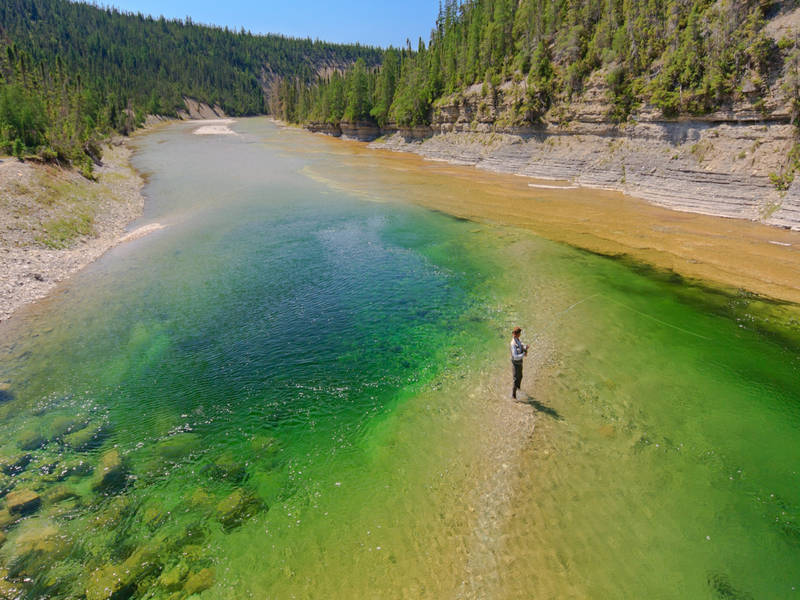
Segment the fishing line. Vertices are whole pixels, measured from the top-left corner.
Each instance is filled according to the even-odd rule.
[[[567,308],[553,315],[553,318],[557,317],[569,311],[573,308],[597,296],[602,295],[599,293],[595,293],[571,305]]]
[[[603,295],[604,298],[640,315],[652,320],[660,324],[705,340],[711,341],[711,338],[702,335],[682,328],[672,324],[663,321],[646,313],[645,313],[609,297]]]
[[[568,312],[577,306],[595,297],[601,297],[618,305],[664,326],[669,327],[704,340],[711,341],[711,338],[702,335],[661,320],[657,318],[600,293],[595,293],[580,300],[574,303],[565,309],[552,315],[551,319],[555,320],[564,314]],[[551,322],[547,329],[556,323]]]
[[[550,323],[543,329],[536,333],[536,338],[540,335],[542,331],[546,331],[555,324],[555,320],[559,317],[571,310],[577,306],[593,298],[602,295],[599,293],[595,293],[576,302],[569,306],[565,309],[558,312],[552,315],[550,319]]]

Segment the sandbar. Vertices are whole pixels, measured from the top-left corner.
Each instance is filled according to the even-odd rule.
[[[214,120],[193,121],[193,124],[201,123],[203,124],[192,132],[195,135],[238,135],[234,131],[229,128],[228,125],[233,123],[234,119],[216,119]]]

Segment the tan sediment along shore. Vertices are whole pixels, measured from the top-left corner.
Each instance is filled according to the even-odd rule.
[[[366,143],[320,135],[346,160],[359,161],[364,167],[381,169],[385,178],[395,186],[398,197],[458,217],[526,228],[546,238],[605,255],[627,257],[680,275],[734,290],[741,289],[777,300],[800,303],[800,232],[770,226],[750,221],[667,209],[616,191],[576,187],[565,181],[542,180],[481,170],[440,160],[431,161],[412,153],[369,147]],[[336,172],[321,175],[344,187],[368,194],[369,189],[359,189],[359,181],[338,181]],[[453,185],[441,186],[442,176],[446,176]]]

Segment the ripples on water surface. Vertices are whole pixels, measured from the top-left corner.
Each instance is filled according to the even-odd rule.
[[[344,167],[318,138],[253,120],[236,123],[240,136],[192,136],[184,124],[142,137],[136,165],[150,175],[146,221],[161,221],[168,228],[114,250],[72,280],[58,295],[4,324],[0,379],[11,383],[0,399],[0,483],[2,487],[0,596],[51,597],[246,598],[330,597],[491,598],[550,597],[793,598],[800,586],[800,466],[797,330],[793,309],[710,291],[653,272],[561,246],[515,230],[453,219],[398,202],[414,192],[379,163]],[[507,398],[507,329],[520,321],[536,345],[525,372],[529,404],[512,405]],[[358,195],[348,193],[347,179],[358,180]]]

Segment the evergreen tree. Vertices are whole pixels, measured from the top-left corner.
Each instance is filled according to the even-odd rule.
[[[348,73],[347,82],[346,105],[343,116],[344,120],[353,122],[358,121],[362,121],[369,118],[371,106],[369,90],[369,82],[365,64],[363,59],[358,59],[355,64],[354,68]]]
[[[390,109],[395,93],[396,87],[400,74],[400,64],[398,52],[390,47],[384,55],[381,69],[377,78],[375,103],[369,114],[374,118],[378,125],[382,127],[387,124]]]

